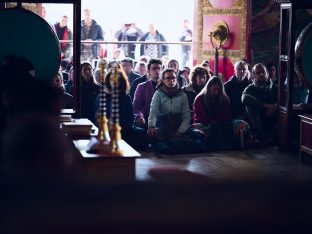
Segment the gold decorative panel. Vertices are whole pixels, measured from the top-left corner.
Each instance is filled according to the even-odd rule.
[[[247,50],[249,42],[247,32],[247,22],[249,14],[249,0],[233,0],[233,3],[223,1],[211,3],[213,1],[205,0],[197,0],[198,9],[195,9],[196,14],[195,18],[197,25],[196,32],[197,38],[195,40],[194,49],[196,49],[194,61],[198,63],[204,60],[213,60],[214,58],[215,50],[211,46],[208,35],[212,26],[218,21],[225,21],[229,26],[229,31],[231,36],[230,41],[226,47],[221,48],[219,51],[219,55],[230,59],[233,64],[239,59],[248,57],[247,53],[250,53]],[[217,5],[219,8],[213,8],[213,5]],[[222,8],[222,4],[226,5]]]

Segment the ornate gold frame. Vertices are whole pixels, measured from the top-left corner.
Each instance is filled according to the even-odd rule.
[[[219,54],[220,56],[229,57],[234,63],[240,59],[246,57],[247,36],[246,33],[247,27],[246,23],[247,21],[248,7],[247,0],[235,0],[232,8],[227,8],[223,9],[217,8],[213,8],[209,0],[198,0],[198,10],[197,19],[198,31],[198,35],[197,42],[198,40],[197,49],[197,61],[202,61],[205,59],[209,59],[213,58],[214,54],[215,53],[213,49],[208,50],[203,48],[203,17],[206,15],[238,15],[242,16],[241,27],[241,50],[224,50],[220,49]]]

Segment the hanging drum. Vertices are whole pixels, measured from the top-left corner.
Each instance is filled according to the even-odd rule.
[[[58,70],[60,65],[60,48],[59,41],[54,31],[46,21],[38,15],[30,11],[20,8],[7,8],[5,9],[0,9],[0,24],[1,32],[0,43],[1,47],[0,54],[0,61],[2,61],[6,56],[13,55],[26,59],[33,64],[37,78],[49,81],[54,77]]]
[[[310,23],[303,29],[296,42],[295,49],[295,71],[300,80],[307,88],[312,89],[312,64],[311,60],[312,52],[312,23]]]

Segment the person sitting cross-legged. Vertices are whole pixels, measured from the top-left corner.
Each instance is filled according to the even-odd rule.
[[[99,93],[100,89],[100,85],[95,79],[92,73],[92,69],[93,69],[92,65],[88,62],[84,61],[86,62],[82,62],[80,67],[81,69],[81,82],[80,86],[81,98],[81,116],[82,118],[86,118],[90,120],[94,123],[95,123],[94,114],[94,103],[96,98]]]
[[[168,69],[163,70],[162,76],[152,100],[151,104],[150,113],[148,120],[148,130],[147,132],[151,140],[153,150],[160,153],[191,153],[200,151],[200,145],[196,145],[197,142],[191,137],[195,135],[191,129],[189,129],[190,121],[190,112],[186,94],[182,91],[177,82],[177,76],[173,69]]]
[[[160,78],[161,68],[161,61],[157,59],[151,59],[149,64],[148,71],[148,80],[138,85],[135,91],[134,96],[133,103],[133,107],[135,118],[135,122],[136,126],[141,127],[147,129],[147,122],[150,110],[151,101],[155,91],[157,83]]]
[[[121,63],[126,74],[128,78],[130,84],[131,86],[134,81],[134,80],[140,77],[141,77],[141,75],[133,71],[134,66],[134,62],[132,58],[127,57],[122,60],[121,59]]]
[[[208,81],[204,87],[201,91],[196,97],[194,103],[193,109],[194,113],[194,123],[193,127],[200,130],[204,133],[205,138],[204,139],[209,149],[214,150],[230,150],[238,148],[238,137],[240,136],[235,137],[234,133],[237,132],[233,125],[231,115],[230,107],[230,103],[229,99],[224,90],[223,84],[219,77],[213,75]]]
[[[225,91],[228,97],[229,97],[231,110],[232,118],[244,120],[248,121],[247,113],[246,110],[246,106],[242,103],[241,98],[243,92],[248,85],[252,83],[248,79],[248,66],[247,62],[243,60],[240,60],[236,62],[234,66],[234,70],[235,74],[231,77],[229,81],[225,82],[224,85]]]
[[[177,76],[177,81],[179,85],[181,88],[185,86],[187,83],[186,79],[179,73],[181,73],[178,61],[176,59],[172,59],[168,61],[167,68],[170,68],[174,70]]]
[[[62,108],[65,109],[72,109],[73,107],[73,96],[66,92],[64,84],[63,77],[62,73],[59,71],[54,77],[52,80],[51,84],[54,88],[60,95],[62,99]]]
[[[260,63],[254,65],[252,69],[252,74],[254,78],[253,83],[248,86],[244,91],[242,95],[242,101],[246,106],[247,111],[249,119],[251,124],[253,136],[262,142],[267,141],[274,141],[276,137],[277,113],[277,102],[278,88],[269,78],[267,70],[264,64]]]
[[[135,92],[139,84],[143,83],[151,79],[153,80],[154,75],[160,76],[159,75],[157,71],[155,73],[150,69],[156,69],[154,68],[159,66],[158,65],[162,66],[162,61],[159,59],[150,59],[147,65],[147,69],[146,74],[141,76],[141,77],[135,79],[131,85],[129,94],[132,100],[134,101]]]
[[[199,93],[205,85],[209,78],[210,77],[208,71],[204,67],[200,66],[196,66],[192,71],[191,76],[191,81],[189,84],[182,88],[182,89],[187,96],[189,104],[189,105],[191,112],[191,116],[193,120],[193,111],[192,111],[195,98]]]

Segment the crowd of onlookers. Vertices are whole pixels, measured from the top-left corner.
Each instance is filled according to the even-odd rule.
[[[141,60],[136,62],[131,58],[127,57],[119,61],[107,61],[107,59],[101,59],[97,62],[98,66],[103,63],[108,64],[108,71],[115,67],[123,78],[125,85],[119,86],[119,102],[120,124],[122,128],[122,137],[135,148],[142,149],[149,147],[158,152],[173,153],[202,152],[214,149],[237,149],[246,147],[250,144],[261,146],[277,143],[277,106],[278,86],[276,68],[273,64],[266,65],[259,63],[251,67],[245,60],[238,60],[234,66],[234,74],[225,82],[219,76],[214,76],[207,60],[191,68],[185,66],[181,70],[176,59],[165,61],[158,59],[150,59],[146,56],[142,56]],[[81,62],[81,116],[90,119],[96,124],[96,116],[99,106],[99,68],[95,68],[88,62]],[[294,105],[299,106],[308,102],[309,90],[299,82],[294,84]],[[66,92],[72,95],[72,73],[65,69],[64,73],[68,79],[65,85]],[[110,91],[106,88],[107,94],[106,106],[110,106]],[[68,103],[65,96],[64,106]]]
[[[90,9],[84,9],[82,14],[83,18],[81,22],[81,61],[88,61],[92,63],[94,59],[106,57],[113,60],[121,60],[126,57],[133,58],[144,55],[150,58],[166,58],[169,54],[169,46],[165,43],[166,41],[165,36],[159,31],[154,23],[150,23],[147,32],[143,32],[134,22],[123,24],[120,29],[113,32],[109,35],[103,31],[102,26],[95,21],[92,17]],[[63,15],[59,21],[52,26],[60,42],[61,55],[61,59],[70,58],[73,52],[71,43],[66,41],[73,39],[72,31],[68,26],[68,16]],[[183,28],[180,35],[176,38],[181,42],[192,42],[192,31],[190,27],[190,23],[187,19],[183,19]],[[191,63],[191,44],[181,44],[181,61],[182,67]],[[103,43],[104,40],[109,41],[121,42],[116,44],[107,43]],[[130,42],[143,42],[140,46]]]

